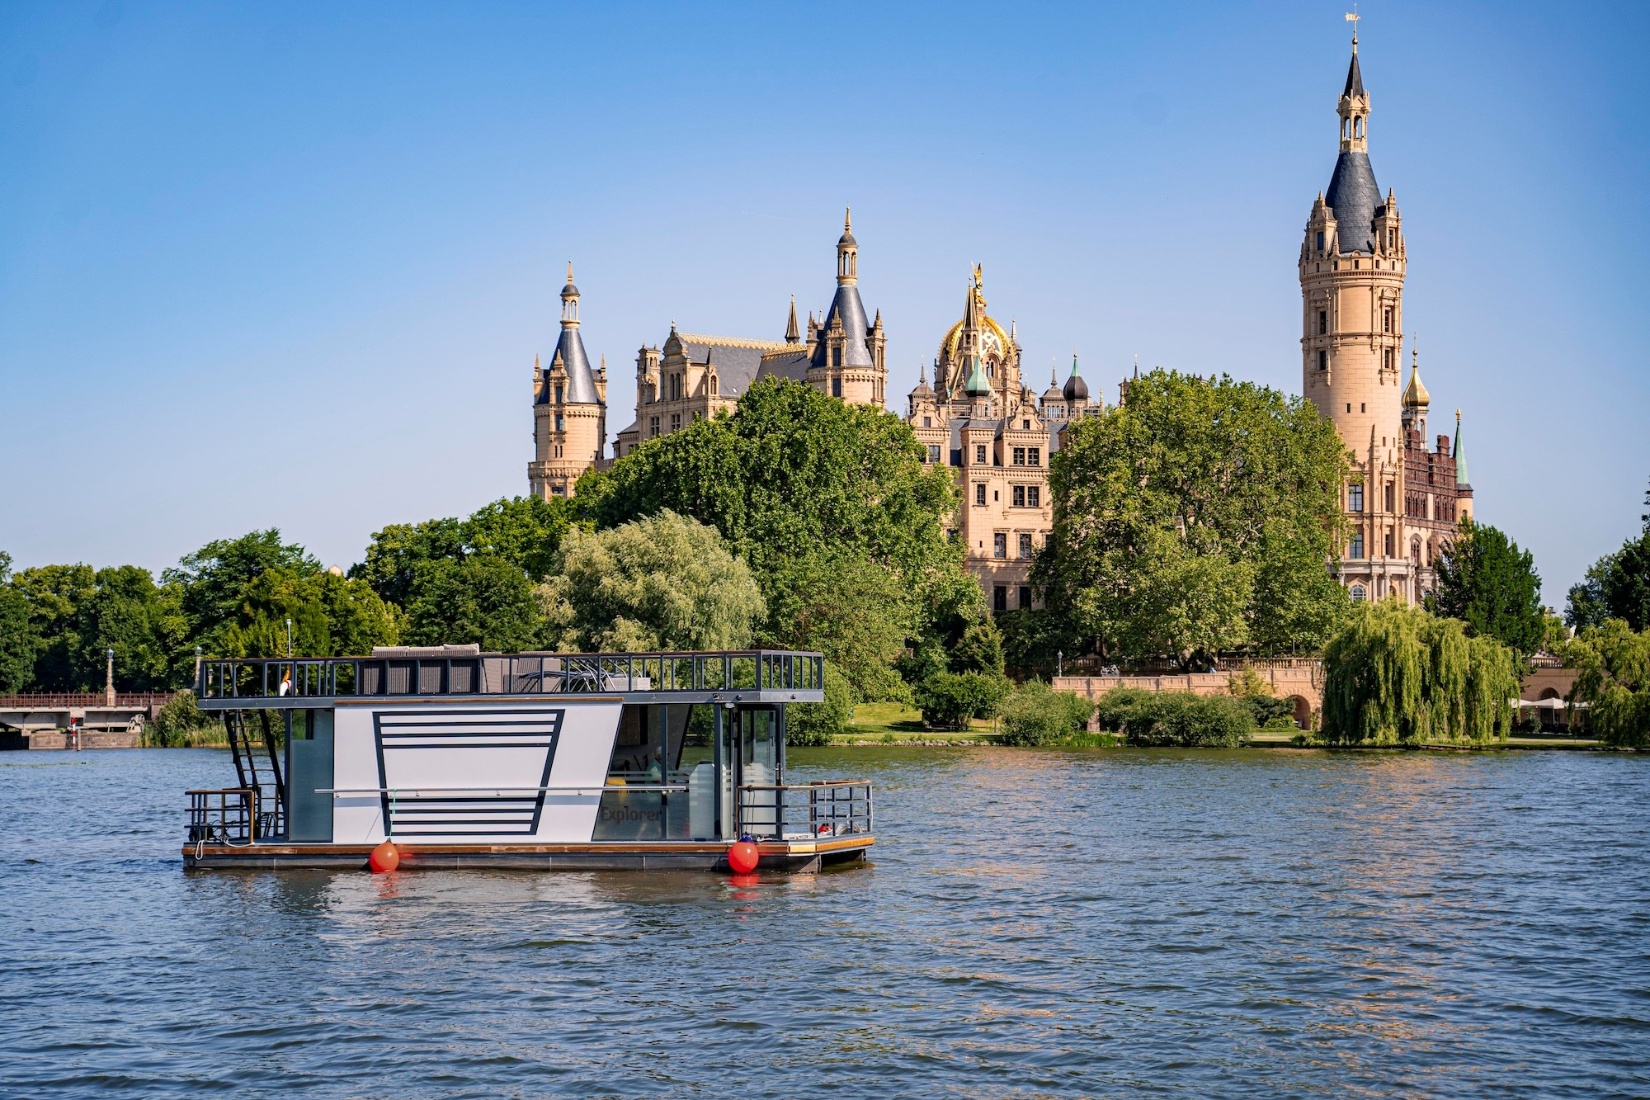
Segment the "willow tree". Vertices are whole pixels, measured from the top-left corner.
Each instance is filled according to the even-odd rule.
[[[1358,608],[1344,629],[1330,641],[1324,652],[1323,736],[1333,743],[1385,745],[1482,744],[1505,739],[1510,729],[1519,685],[1513,651],[1487,636],[1468,636],[1462,622],[1434,616],[1394,600]]]
[[[1570,661],[1581,669],[1570,694],[1570,703],[1585,703],[1589,708],[1589,723],[1594,734],[1607,743],[1621,747],[1650,748],[1650,631],[1636,633],[1621,619],[1608,619],[1601,627],[1584,630],[1567,649]]]

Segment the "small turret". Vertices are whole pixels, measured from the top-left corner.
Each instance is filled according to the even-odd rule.
[[[1072,365],[1072,371],[1065,384],[1062,393],[1065,401],[1071,405],[1086,404],[1089,399],[1089,391],[1085,381],[1080,375],[1079,371],[1077,354],[1074,350]]]
[[[1456,430],[1453,449],[1456,465],[1456,479],[1458,487],[1470,488],[1470,478],[1463,448],[1461,424],[1462,414],[1458,407],[1455,412],[1456,420]]]
[[[785,342],[791,344],[799,343],[801,339],[799,329],[794,295],[791,295],[788,319],[785,335]]]

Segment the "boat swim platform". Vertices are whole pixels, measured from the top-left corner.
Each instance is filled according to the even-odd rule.
[[[401,870],[509,869],[539,871],[644,870],[681,870],[728,871],[728,842],[613,842],[509,844],[397,843]],[[249,844],[189,843],[182,848],[185,869],[342,869],[365,869],[374,844],[311,844],[261,840]],[[813,840],[757,840],[758,872],[815,873],[827,867],[863,862],[876,839],[868,834]]]

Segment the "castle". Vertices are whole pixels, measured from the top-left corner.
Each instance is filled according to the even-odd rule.
[[[1354,600],[1379,599],[1393,593],[1415,604],[1435,585],[1435,561],[1462,519],[1471,517],[1473,503],[1457,413],[1455,441],[1441,433],[1430,451],[1426,439],[1430,397],[1420,378],[1416,352],[1407,386],[1402,382],[1403,294],[1408,255],[1399,208],[1391,189],[1382,198],[1368,155],[1369,96],[1364,88],[1354,32],[1349,70],[1337,107],[1340,133],[1338,157],[1326,192],[1320,192],[1309,213],[1298,262],[1302,301],[1302,391],[1333,424],[1353,455],[1353,471],[1341,493],[1350,535],[1340,563],[1340,576]]]
[[[1352,454],[1352,472],[1340,494],[1350,533],[1338,572],[1355,601],[1395,594],[1417,603],[1435,583],[1435,560],[1473,505],[1457,410],[1455,439],[1441,433],[1429,451],[1426,434],[1430,400],[1414,351],[1407,386],[1402,379],[1403,295],[1408,252],[1393,192],[1381,197],[1368,156],[1369,97],[1363,86],[1354,32],[1350,67],[1338,107],[1341,149],[1327,189],[1312,205],[1300,253],[1303,392],[1334,425]],[[951,530],[967,549],[967,564],[996,612],[1036,606],[1030,564],[1053,526],[1047,467],[1068,425],[1106,409],[1091,397],[1075,360],[1063,386],[1054,376],[1040,396],[1025,383],[1014,325],[1006,330],[986,312],[982,270],[976,265],[966,288],[962,316],[944,335],[932,362],[908,396],[905,416],[929,463],[953,468],[963,498]],[[643,345],[636,355],[636,420],[617,434],[614,458],[626,456],[645,442],[735,407],[741,395],[760,377],[779,377],[805,383],[842,400],[884,407],[886,399],[885,333],[880,309],[869,323],[858,287],[858,246],[847,215],[837,246],[835,295],[822,318],[799,325],[793,296],[783,339],[769,341],[678,332],[675,323],[661,346]],[[606,364],[592,371],[579,331],[579,296],[569,264],[559,340],[548,367],[534,365],[535,459],[529,465],[530,491],[542,497],[569,496],[580,473],[606,466]]]

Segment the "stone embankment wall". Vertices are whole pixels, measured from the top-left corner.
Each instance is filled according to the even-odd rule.
[[[1318,661],[1294,658],[1271,661],[1255,661],[1224,671],[1170,675],[1135,676],[1058,676],[1052,679],[1052,687],[1095,700],[1117,687],[1126,687],[1155,692],[1183,692],[1203,696],[1229,694],[1232,677],[1247,669],[1256,673],[1271,686],[1274,695],[1292,700],[1295,707],[1295,721],[1303,728],[1310,728],[1322,704],[1322,669]],[[1097,728],[1091,720],[1091,730]]]

